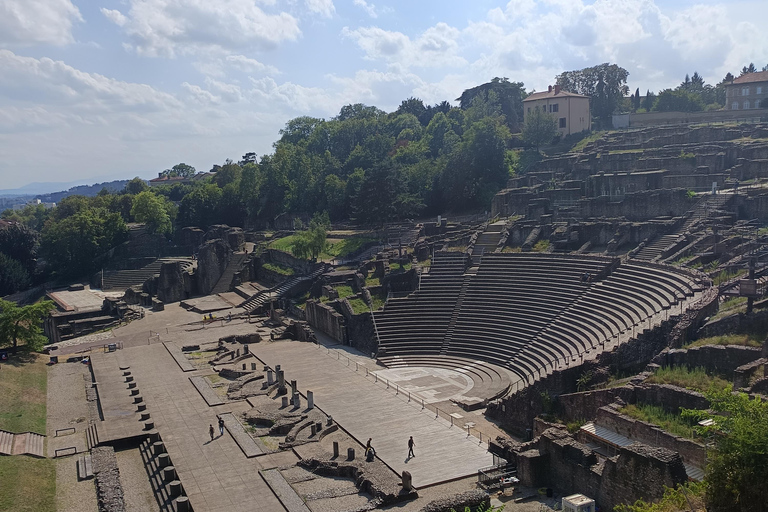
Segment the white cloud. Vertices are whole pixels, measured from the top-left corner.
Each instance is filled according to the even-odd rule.
[[[389,31],[376,27],[364,27],[353,30],[346,27],[342,30],[342,35],[353,39],[365,53],[367,60],[382,60],[390,64],[396,64],[407,67],[429,67],[460,66],[466,64],[466,60],[460,55],[458,39],[461,34],[459,30],[441,22],[423,32],[420,36],[413,40],[401,32]]]
[[[356,6],[360,7],[372,18],[377,18],[378,14],[376,8],[376,7],[373,3],[369,3],[364,0],[354,0],[353,2]]]
[[[139,55],[171,57],[178,55],[199,53],[212,49],[237,49],[251,47],[273,47],[282,42],[296,40],[301,34],[297,19],[287,12],[267,13],[251,0],[222,0],[214,2],[207,0],[130,0],[131,8],[122,26],[129,38],[131,46]]]
[[[305,0],[306,7],[310,12],[315,13],[328,18],[332,17],[335,12],[335,7],[332,0]]]
[[[274,66],[266,65],[254,59],[241,55],[228,55],[225,59],[228,64],[242,71],[250,73],[278,74],[280,72]]]
[[[20,45],[49,44],[60,46],[73,42],[72,29],[74,23],[83,21],[80,11],[70,0],[0,0],[0,44],[16,44]]]
[[[111,9],[101,8],[100,11],[105,17],[115,24],[121,27],[125,25],[128,20],[120,11]]]

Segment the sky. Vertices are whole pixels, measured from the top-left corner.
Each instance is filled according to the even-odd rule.
[[[768,63],[768,3],[764,0],[541,0],[408,0],[0,0],[0,189],[13,189],[32,182],[92,182],[139,177],[148,179],[182,161],[202,171],[251,151],[266,155],[288,120],[299,116],[334,117],[345,104],[366,103],[390,112],[411,95],[431,104],[458,98],[463,90],[501,76],[524,83],[527,91],[546,89],[559,73],[611,61],[629,70],[629,90],[656,91],[677,85],[696,70],[711,84],[752,61],[760,68]]]

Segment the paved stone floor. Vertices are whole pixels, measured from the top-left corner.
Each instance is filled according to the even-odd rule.
[[[263,466],[257,459],[247,459],[232,438],[226,433],[211,440],[208,431],[209,424],[216,425],[216,414],[242,409],[248,405],[243,402],[212,408],[208,406],[188,379],[189,373],[184,374],[162,344],[127,348],[111,354],[94,355],[94,368],[99,365],[129,365],[153,419],[195,511],[223,512],[228,511],[274,512],[284,510],[258,472]],[[264,464],[270,465],[270,456],[265,456]]]
[[[443,417],[436,419],[434,413],[427,409],[423,410],[415,398],[408,402],[407,393],[396,394],[365,376],[365,370],[328,356],[325,349],[314,344],[288,341],[253,345],[251,351],[270,366],[281,365],[288,380],[296,379],[300,392],[313,391],[315,404],[335,420],[358,441],[364,444],[370,436],[378,456],[398,473],[407,470],[412,474],[416,488],[476,473],[477,469],[492,465],[492,456],[485,445],[458,427],[452,427]],[[429,378],[426,372],[420,376],[420,392],[428,396],[445,387],[445,379],[441,376],[431,377],[434,390],[430,391]],[[407,442],[412,435],[416,444],[414,458],[408,458]]]

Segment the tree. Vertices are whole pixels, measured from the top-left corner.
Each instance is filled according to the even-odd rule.
[[[547,144],[552,141],[557,134],[556,121],[554,117],[543,109],[536,108],[528,116],[523,127],[522,136],[523,140],[528,143],[535,146],[538,152],[540,145]]]
[[[700,95],[682,90],[677,90],[667,89],[660,92],[653,108],[654,111],[663,111],[667,112],[671,111],[680,112],[693,112],[703,110],[705,105]]]
[[[177,177],[190,178],[196,174],[196,170],[194,167],[184,163],[175,164],[171,169],[167,169],[162,172],[160,176],[167,177]]]
[[[597,66],[562,73],[556,77],[556,83],[564,90],[591,97],[590,109],[593,116],[599,118],[604,123],[610,122],[611,116],[620,104],[624,96],[628,94],[629,90],[626,84],[629,74],[627,70],[615,64],[604,63]]]
[[[473,107],[479,107],[483,104],[487,105],[483,112],[497,112],[504,117],[504,121],[511,132],[516,133],[520,130],[523,118],[523,100],[527,95],[522,82],[510,82],[508,78],[495,77],[490,82],[465,90],[458,99],[461,110],[467,110]]]
[[[0,229],[0,252],[11,258],[19,263],[29,272],[33,272],[36,262],[36,256],[40,238],[39,233],[21,224],[12,224]]]
[[[639,87],[638,87],[635,92],[632,104],[632,107],[633,111],[637,111],[640,107],[640,101],[641,103],[640,96]]]
[[[205,229],[216,221],[219,204],[222,196],[222,191],[216,184],[206,184],[197,187],[188,194],[183,197],[179,209],[179,221],[182,226],[197,226]]]
[[[135,177],[126,184],[125,189],[126,193],[133,195],[136,195],[144,191],[149,189],[149,187],[144,180],[138,177]]]
[[[0,296],[12,294],[26,289],[30,287],[31,281],[28,272],[20,262],[0,252]]]
[[[656,95],[649,90],[648,89],[646,95],[642,102],[642,108],[649,112],[651,111],[654,105],[656,99]]]
[[[316,213],[311,220],[308,229],[301,231],[295,235],[292,251],[295,256],[303,259],[305,258],[315,260],[326,247],[327,231],[330,227],[330,221],[327,211],[320,213]]]
[[[172,232],[172,225],[171,218],[174,208],[163,196],[159,196],[152,192],[147,190],[135,196],[131,210],[131,214],[136,222],[144,223],[148,233],[160,233],[168,235]]]
[[[43,320],[55,306],[53,302],[48,300],[21,307],[13,302],[0,299],[0,346],[11,346],[14,354],[17,350],[18,346],[21,341],[31,350],[40,350],[47,340],[40,326]]]
[[[744,66],[741,71],[740,76],[751,73],[755,73],[757,70],[754,64],[750,63],[748,66]]]
[[[718,512],[764,512],[768,511],[764,485],[768,478],[768,404],[759,397],[751,398],[745,393],[733,393],[731,385],[722,390],[713,389],[704,394],[710,403],[710,408],[715,414],[711,416],[713,424],[707,427],[696,427],[704,435],[713,438],[715,447],[708,455],[708,462],[706,470],[707,491],[706,495],[709,509]],[[706,411],[684,410],[683,415],[697,420],[710,416]]]

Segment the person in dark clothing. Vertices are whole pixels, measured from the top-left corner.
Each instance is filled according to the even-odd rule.
[[[415,443],[412,436],[410,436],[408,443],[409,452],[408,453],[408,458],[415,457],[415,455],[413,449],[415,445]]]
[[[209,432],[211,440],[211,441],[214,440],[214,428],[212,424],[210,424],[209,427]]]
[[[219,417],[218,419],[218,423],[220,434],[221,435],[223,436],[224,428],[224,421],[222,417]]]

